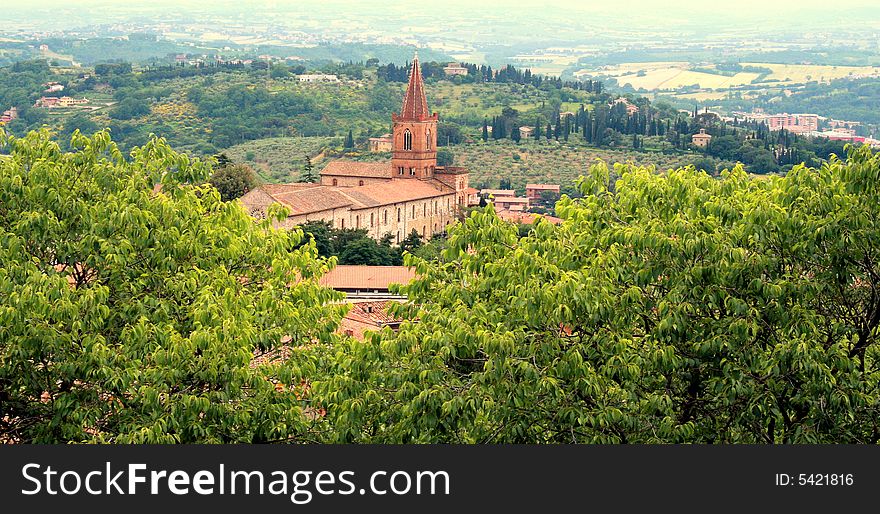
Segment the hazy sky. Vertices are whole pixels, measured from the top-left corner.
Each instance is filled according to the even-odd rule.
[[[825,23],[836,24],[845,23],[864,28],[880,28],[880,0],[548,0],[149,0],[142,2],[127,0],[47,0],[31,1],[3,0],[5,17],[12,25],[37,21],[55,25],[95,23],[155,15],[164,17],[197,12],[200,16],[221,15],[257,16],[261,13],[296,13],[300,15],[314,13],[325,17],[338,12],[346,17],[371,15],[383,18],[386,23],[394,21],[394,14],[402,11],[449,20],[471,20],[486,16],[510,16],[508,21],[534,31],[534,22],[541,20],[562,19],[587,26],[604,23],[610,30],[635,22],[648,30],[654,22],[659,27],[670,23],[692,25],[701,23],[749,28],[789,26],[795,31],[800,23],[820,28]]]

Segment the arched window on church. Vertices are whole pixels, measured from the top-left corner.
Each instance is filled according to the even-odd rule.
[[[428,129],[427,134],[426,149],[430,151],[432,146],[432,132]]]
[[[359,214],[355,219],[355,227],[356,229],[360,228],[359,219]]]
[[[332,185],[335,186],[339,185],[338,184],[338,180],[334,178],[332,181]]]
[[[406,129],[403,136],[404,140],[404,150],[412,150],[412,133],[408,130],[410,129]]]
[[[363,180],[359,180],[358,184],[359,186],[363,186],[364,185],[364,181]]]
[[[370,213],[370,227],[373,227],[374,225],[374,213]]]
[[[383,213],[383,224],[387,224],[388,222],[388,211],[386,208]]]
[[[401,222],[401,210],[399,207],[397,210],[397,221],[400,222]]]

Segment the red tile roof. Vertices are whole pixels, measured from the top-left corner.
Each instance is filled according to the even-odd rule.
[[[349,265],[339,265],[320,278],[320,284],[329,287],[339,289],[356,289],[387,290],[391,283],[408,284],[415,276],[415,270],[404,266],[371,266]]]
[[[555,225],[560,224],[563,220],[556,217],[545,215],[539,215],[535,213],[519,212],[514,212],[506,210],[501,210],[496,213],[499,218],[510,223],[529,224],[535,223],[539,217]]]
[[[333,188],[319,185],[318,187],[301,188],[275,193],[269,193],[273,199],[287,206],[291,209],[291,215],[298,215],[324,211],[348,206],[354,203],[351,198],[339,192],[339,188]]]
[[[526,189],[541,190],[545,190],[560,191],[560,185],[554,184],[527,184]]]
[[[517,203],[521,204],[525,204],[529,203],[529,199],[522,197],[503,196],[499,196],[494,198],[493,202],[500,204],[513,204]]]
[[[363,186],[344,188],[337,188],[340,192],[355,201],[358,206],[352,208],[367,208],[396,203],[400,203],[449,195],[455,193],[451,188],[436,180],[400,179],[393,179],[386,183],[367,184]]]
[[[382,301],[377,301],[355,302],[345,317],[353,320],[378,326],[382,326],[388,324],[399,323],[403,321],[388,313],[388,308],[393,300],[384,300]]]
[[[321,175],[332,176],[380,177],[392,178],[392,169],[390,163],[386,162],[371,163],[337,160],[328,163],[326,167],[320,172]]]
[[[353,187],[340,187],[317,184],[266,184],[248,194],[252,196],[258,191],[269,195],[271,199],[289,207],[293,216],[320,212],[345,207],[355,210],[440,197],[454,194],[454,190],[440,181],[432,179],[425,180],[415,179],[389,179],[388,181]]]

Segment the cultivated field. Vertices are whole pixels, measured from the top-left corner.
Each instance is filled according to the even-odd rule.
[[[342,138],[326,137],[281,137],[262,139],[251,141],[225,149],[223,152],[234,162],[248,164],[265,180],[269,182],[295,182],[301,177],[306,154],[311,158],[314,166],[313,173],[317,174],[325,165],[321,158],[321,152],[326,148],[342,145]]]
[[[654,165],[659,171],[688,165],[702,157],[697,155],[667,155],[657,152],[638,152],[630,150],[594,148],[575,141],[568,143],[543,140],[539,142],[530,141],[517,144],[509,140],[490,141],[486,143],[481,142],[457,145],[449,148],[455,155],[455,164],[469,168],[472,187],[498,187],[501,178],[510,178],[514,188],[522,190],[528,182],[562,184],[563,192],[573,192],[576,178],[586,173],[590,166],[598,160],[614,163],[632,163],[640,165]]]
[[[867,76],[880,76],[880,67],[862,66],[841,66],[790,64],[777,64],[756,62],[740,63],[741,65],[773,70],[770,74],[763,75],[755,72],[740,72],[730,76],[694,70],[691,64],[684,62],[634,62],[578,71],[574,75],[600,75],[615,78],[620,86],[628,84],[637,90],[642,89],[650,91],[672,91],[696,85],[703,89],[723,90],[751,84],[760,79],[755,85],[759,86],[765,83],[784,82],[792,84],[801,84],[811,81],[827,81],[841,78]]]
[[[742,63],[743,66],[749,65],[771,69],[773,73],[767,76],[765,80],[789,81],[793,83],[802,83],[810,81],[826,81],[854,76],[880,76],[880,67],[864,66],[839,66],[817,65],[787,64],[755,63]]]

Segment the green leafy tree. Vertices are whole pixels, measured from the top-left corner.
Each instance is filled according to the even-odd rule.
[[[340,264],[357,265],[371,265],[375,266],[388,264],[385,259],[386,256],[376,241],[368,237],[363,237],[347,245],[341,252],[340,259]]]
[[[236,202],[223,202],[214,188],[204,183],[211,171],[209,164],[176,153],[161,139],[152,139],[125,158],[104,131],[88,137],[75,132],[70,145],[76,151],[65,153],[44,131],[21,139],[2,135],[0,143],[9,157],[0,159],[0,413],[0,437],[7,441],[40,442],[193,443],[292,441],[315,441],[322,417],[309,403],[308,390],[289,388],[317,376],[309,352],[331,342],[343,308],[332,304],[340,295],[317,285],[317,278],[331,264],[317,258],[314,245],[300,246],[302,231],[276,231],[271,224],[287,215],[273,208],[271,218],[255,223]]]
[[[228,201],[239,198],[259,185],[260,181],[257,175],[249,166],[242,164],[232,164],[224,167],[214,172],[208,181],[219,191],[222,201]]]
[[[304,157],[303,170],[299,182],[306,183],[311,183],[316,182],[316,177],[314,173],[314,168],[310,157],[307,153]]]
[[[400,244],[401,251],[412,252],[423,245],[422,238],[414,228],[404,239]]]
[[[611,188],[612,170],[599,163],[579,185],[583,198],[560,200],[556,212],[565,220],[559,227],[540,220],[521,238],[515,225],[498,220],[491,207],[473,211],[465,222],[452,228],[439,262],[433,264],[411,255],[405,259],[420,275],[402,290],[411,301],[394,309],[397,314],[416,321],[362,342],[349,342],[316,388],[316,395],[328,398],[327,411],[337,441],[511,443],[878,443],[878,378],[880,310],[880,156],[858,147],[845,162],[834,160],[819,169],[797,167],[785,176],[751,177],[740,167],[716,177],[690,169],[671,170],[661,175],[651,169],[617,165],[617,183]]]
[[[454,153],[446,148],[442,148],[437,150],[436,157],[438,166],[451,166],[454,161]]]

